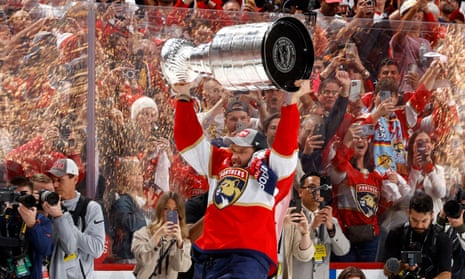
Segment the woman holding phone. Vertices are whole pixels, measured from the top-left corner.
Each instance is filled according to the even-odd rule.
[[[184,272],[188,270],[191,265],[191,243],[188,238],[188,231],[186,223],[185,206],[183,201],[179,194],[172,192],[167,192],[160,197],[155,210],[155,216],[154,220],[151,224],[136,231],[134,235],[131,250],[136,258],[136,265],[134,272],[137,279],[162,278],[177,278],[179,272]]]
[[[433,198],[434,212],[440,212],[443,207],[442,199],[446,197],[447,191],[444,168],[435,162],[434,149],[434,144],[428,133],[420,129],[413,134],[410,138],[408,146],[408,168],[409,172],[408,183],[414,187],[409,194],[409,198],[413,195],[415,190],[420,190],[431,196]],[[437,217],[435,213],[434,220]]]

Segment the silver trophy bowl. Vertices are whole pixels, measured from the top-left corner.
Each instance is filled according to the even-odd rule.
[[[175,38],[167,40],[161,51],[161,64],[162,72],[166,80],[171,84],[191,82],[200,74],[209,74],[227,89],[243,91],[250,90],[264,90],[278,88],[290,92],[294,92],[298,90],[293,81],[309,78],[314,60],[314,50],[310,35],[304,24],[298,19],[291,17],[283,17],[273,22],[255,23],[231,26],[220,29],[210,43],[195,46],[187,40]]]

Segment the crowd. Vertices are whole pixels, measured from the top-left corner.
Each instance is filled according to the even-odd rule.
[[[464,18],[457,0],[354,1],[334,0],[243,1],[230,0],[103,2],[52,0],[48,1],[9,1],[0,4],[0,182],[3,187],[41,185],[17,193],[38,195],[44,189],[60,194],[62,203],[40,205],[37,210],[19,205],[18,212],[32,235],[36,217],[50,246],[39,255],[31,255],[33,279],[47,270],[52,278],[90,278],[94,259],[102,255],[105,236],[109,244],[103,262],[136,264],[137,278],[190,278],[199,274],[218,279],[224,271],[242,276],[253,267],[260,279],[277,272],[277,278],[327,278],[330,262],[375,262],[398,258],[412,247],[386,246],[395,236],[405,237],[399,228],[410,223],[410,237],[435,241],[437,232],[445,250],[428,250],[427,254],[445,253],[435,270],[418,271],[429,279],[443,272],[462,279],[465,248],[462,205],[463,173],[463,72]],[[305,22],[312,36],[315,56],[310,79],[295,81],[300,90],[291,94],[278,89],[239,91],[226,90],[211,74],[201,72],[188,88],[166,83],[160,63],[160,52],[167,38],[183,38],[197,45],[208,43],[222,27],[252,22],[269,22],[288,13]],[[83,219],[75,218],[77,203],[84,203]],[[391,260],[386,273],[396,272]],[[463,265],[448,266],[451,258]],[[75,240],[60,238],[72,234]],[[401,265],[398,270],[415,269]]]

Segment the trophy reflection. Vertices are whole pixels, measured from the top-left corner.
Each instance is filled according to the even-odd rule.
[[[188,83],[192,81],[200,74],[206,74],[211,75],[227,89],[243,91],[252,90],[264,90],[278,88],[290,92],[294,92],[298,90],[293,81],[309,78],[312,69],[314,58],[314,50],[310,35],[304,24],[298,19],[291,17],[283,17],[271,22],[255,23],[225,27],[219,30],[210,43],[194,46],[191,41],[175,38],[167,40],[161,51],[161,66],[164,77],[171,85],[179,83]]]

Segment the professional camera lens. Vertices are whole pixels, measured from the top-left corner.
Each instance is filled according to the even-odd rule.
[[[17,200],[19,202],[28,208],[30,208],[36,205],[36,199],[31,195],[21,195],[23,196],[19,196]]]
[[[47,190],[43,190],[39,192],[40,204],[41,202],[41,204],[46,201],[49,205],[53,206],[59,203],[59,196],[56,192],[52,192]]]

